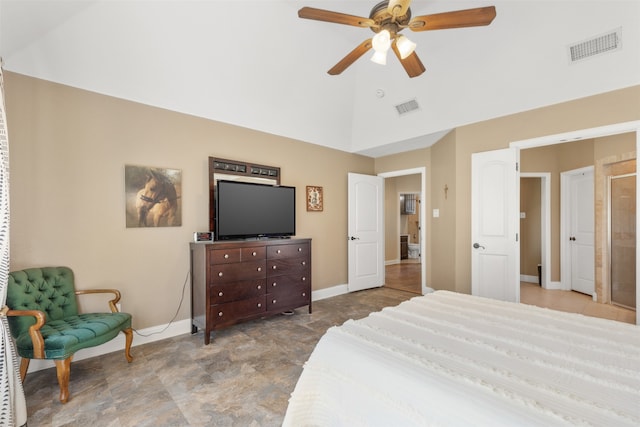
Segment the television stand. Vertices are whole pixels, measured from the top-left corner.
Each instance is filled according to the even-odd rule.
[[[199,329],[204,330],[204,344],[209,345],[211,332],[248,320],[280,314],[306,305],[312,313],[311,288],[311,239],[288,238],[290,239],[261,239],[249,241],[221,241],[208,244],[190,243],[191,263],[191,302],[192,334]]]

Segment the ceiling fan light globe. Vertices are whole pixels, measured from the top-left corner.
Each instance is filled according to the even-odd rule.
[[[386,50],[385,52],[379,51],[375,51],[372,57],[371,56],[371,61],[377,64],[382,65],[386,65],[387,54]]]
[[[386,29],[377,33],[372,39],[372,45],[373,49],[377,52],[387,52],[391,45],[391,39],[390,32]]]
[[[401,59],[404,59],[410,55],[414,52],[417,45],[413,42],[403,35],[400,35],[396,41],[396,45],[400,54]]]

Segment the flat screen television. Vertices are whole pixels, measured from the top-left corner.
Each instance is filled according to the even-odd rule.
[[[234,181],[218,180],[216,187],[215,210],[215,240],[222,240],[267,237],[287,237],[295,235],[296,229],[295,200],[295,187],[278,186]]]

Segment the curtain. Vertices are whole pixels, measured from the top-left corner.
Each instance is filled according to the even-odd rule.
[[[9,148],[4,96],[3,71],[0,67],[0,307],[4,307],[0,312],[0,426],[14,427],[26,425],[27,419],[27,408],[18,367],[18,359],[10,333],[7,318],[5,314],[7,309],[5,305],[9,270]]]

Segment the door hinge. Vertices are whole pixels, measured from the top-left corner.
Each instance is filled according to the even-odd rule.
[[[518,242],[519,236],[518,232],[517,234],[516,232],[516,242]]]
[[[517,161],[515,167],[516,165],[516,171],[519,171],[519,164]]]

